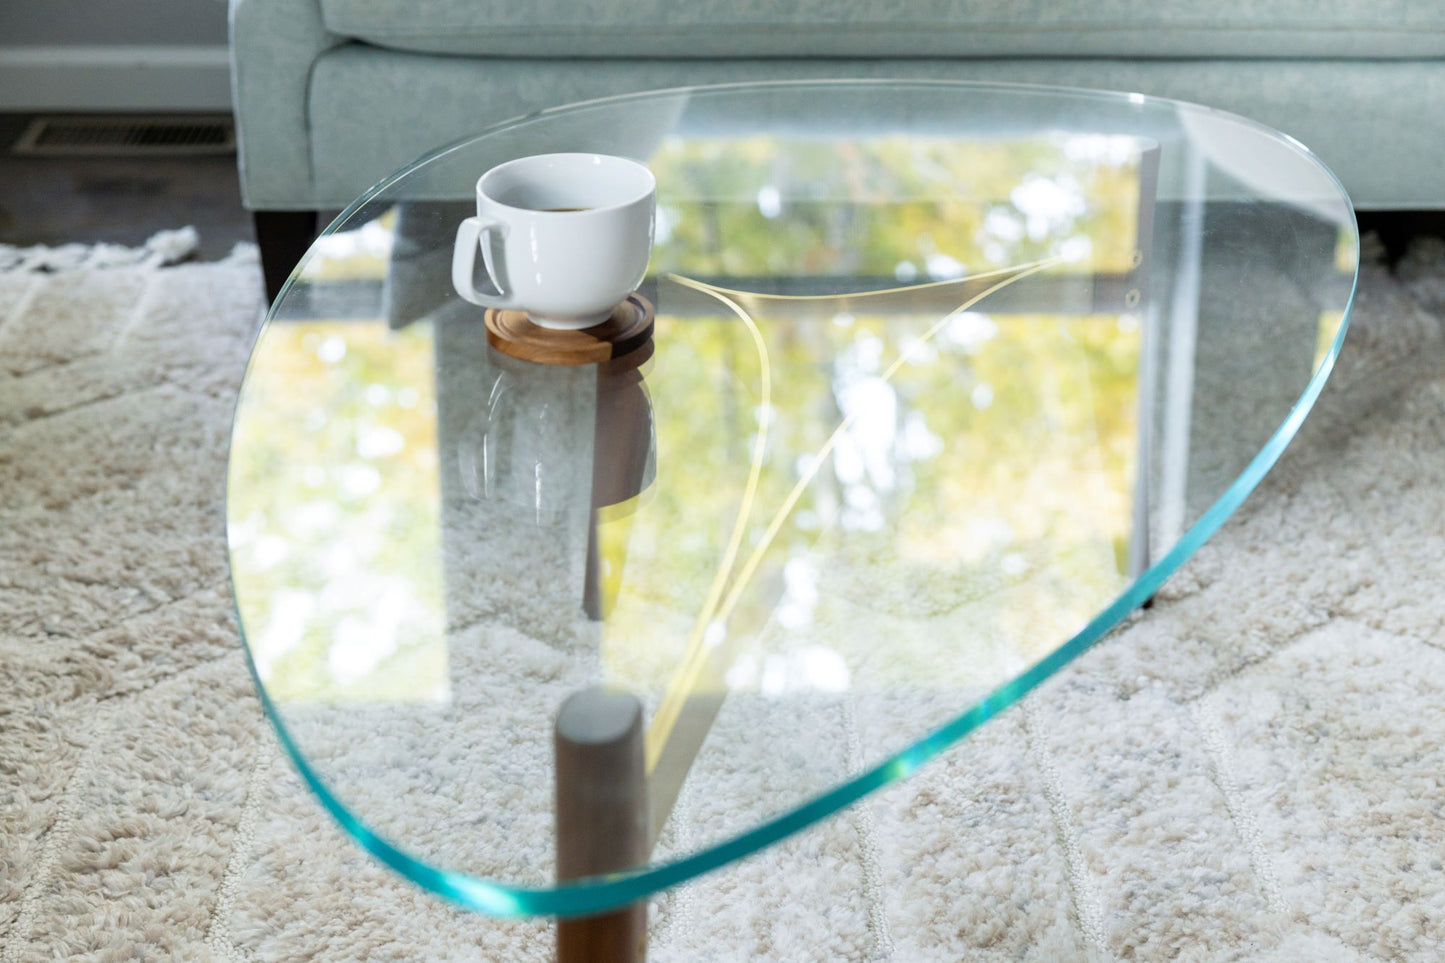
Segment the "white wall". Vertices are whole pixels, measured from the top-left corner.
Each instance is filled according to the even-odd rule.
[[[0,110],[65,110],[88,111],[158,110],[229,110],[226,10],[224,0],[0,0]]]

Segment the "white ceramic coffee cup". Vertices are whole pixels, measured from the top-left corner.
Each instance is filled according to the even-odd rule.
[[[478,306],[525,310],[533,322],[553,329],[581,329],[601,323],[643,280],[652,250],[656,181],[646,166],[623,157],[586,153],[559,153],[523,157],[494,167],[479,178],[476,186],[477,216],[466,218],[458,227],[452,267],[453,283],[459,295]],[[497,293],[477,290],[473,277],[477,248]]]

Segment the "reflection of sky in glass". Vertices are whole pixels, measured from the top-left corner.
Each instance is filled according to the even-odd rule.
[[[309,282],[332,282],[344,280],[379,278],[384,275],[393,244],[396,215],[394,210],[378,218],[360,225],[355,229],[322,236],[313,245],[302,276]]]
[[[374,321],[317,321],[272,323],[259,341],[236,421],[228,512],[233,574],[250,650],[269,693],[279,701],[357,699],[386,701],[445,698],[447,683],[440,577],[438,485],[430,338],[421,330],[393,333]]]

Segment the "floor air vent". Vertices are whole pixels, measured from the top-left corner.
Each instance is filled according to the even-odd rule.
[[[41,116],[31,122],[11,149],[13,155],[63,157],[215,155],[235,152],[234,124],[229,116],[185,117],[167,116],[141,117],[130,115],[113,117],[85,117]]]

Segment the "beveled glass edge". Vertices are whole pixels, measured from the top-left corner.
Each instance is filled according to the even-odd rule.
[[[610,103],[678,94],[749,88],[863,86],[962,87],[1067,94],[1133,103],[1152,102],[1226,116],[1281,142],[1311,160],[1334,183],[1347,212],[1355,250],[1353,274],[1340,325],[1324,357],[1281,424],[1220,497],[1158,562],[1151,566],[1079,632],[1020,675],[990,692],[967,710],[899,752],[832,789],[743,833],[676,860],[631,871],[540,887],[514,885],[438,868],[417,860],[369,828],[340,803],[306,761],[262,683],[245,637],[228,550],[228,575],[244,656],[267,718],[303,781],[347,834],[368,853],[410,881],[463,907],[497,917],[586,915],[629,904],[743,858],[808,827],[886,785],[903,778],[1018,701],[1112,630],[1134,609],[1146,602],[1232,515],[1280,458],[1320,396],[1345,342],[1358,285],[1360,248],[1358,224],[1348,194],[1331,169],[1298,140],[1246,117],[1192,103],[1128,93],[1062,87],[965,81],[824,81],[809,80],[680,87],[597,99],[531,113],[496,125],[435,150],[380,180],[340,213],[319,236],[331,234],[396,181],[417,168],[478,139],[547,116]],[[254,348],[315,249],[312,245],[280,290],[255,337],[246,368],[249,375]],[[229,518],[231,451],[228,445],[224,524]],[[244,376],[232,417],[232,434],[245,382]]]

